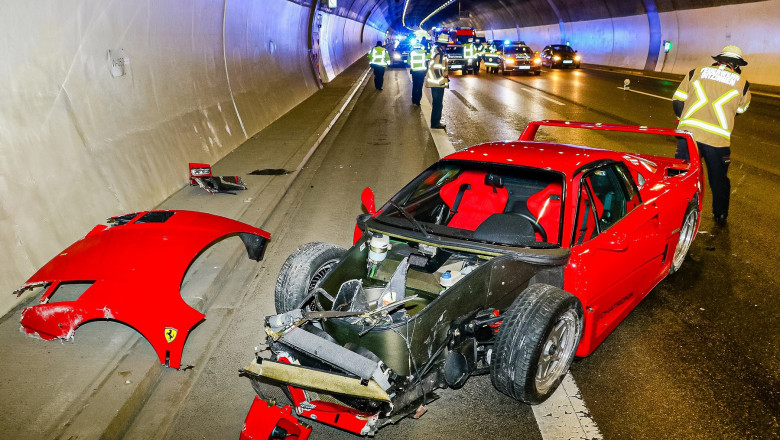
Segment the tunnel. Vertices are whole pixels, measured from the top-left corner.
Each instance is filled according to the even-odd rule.
[[[551,44],[570,45],[583,56],[583,69],[617,74],[609,89],[621,89],[624,78],[656,78],[673,88],[692,68],[713,62],[711,57],[730,45],[739,45],[750,64],[744,69],[753,89],[772,102],[763,116],[774,124],[749,125],[751,131],[775,133],[780,78],[774,69],[780,68],[780,0],[331,0],[45,1],[4,3],[0,8],[3,62],[0,66],[0,233],[0,292],[0,312],[15,323],[26,298],[10,294],[63,249],[83,237],[96,224],[116,215],[155,209],[190,184],[188,163],[217,164],[294,112],[306,122],[306,102],[332,90],[348,77],[361,82],[367,77],[354,74],[357,65],[367,73],[367,53],[376,45],[421,28],[444,27],[472,28],[487,40],[521,40],[536,52]],[[767,154],[743,159],[777,191],[777,140],[766,135],[754,148]],[[762,410],[776,411],[777,370],[770,373],[762,392]],[[777,315],[770,312],[764,337],[778,341]],[[777,412],[771,422],[760,428],[756,438],[778,433]],[[776,288],[777,264],[769,261],[761,273],[769,274],[769,289]],[[777,216],[765,205],[754,223],[771,224]],[[682,312],[686,326],[697,329],[696,306]],[[569,102],[548,92],[543,99],[555,109]],[[777,349],[763,347],[768,366],[777,366]],[[263,209],[273,210],[289,190],[285,187]],[[688,438],[709,438],[705,431],[677,431]],[[398,157],[401,166],[417,166],[419,161]],[[273,140],[281,150],[286,141],[283,131]],[[764,297],[768,310],[777,310],[777,301]],[[448,95],[449,102],[468,102],[467,97]],[[533,119],[547,119],[542,111],[530,110]],[[461,120],[451,113],[448,132]],[[498,105],[512,106],[507,97],[497,96]],[[276,164],[256,163],[251,168],[277,168]],[[133,378],[147,385],[158,377]],[[219,206],[205,204],[203,211],[219,211]],[[143,438],[148,432],[141,430],[127,437]],[[630,423],[640,423],[641,415],[631,414]],[[388,112],[382,121],[391,120],[397,112]],[[512,130],[493,132],[497,139]],[[777,196],[767,196],[772,207]],[[708,370],[701,375],[720,376]],[[527,89],[518,96],[537,92]]]

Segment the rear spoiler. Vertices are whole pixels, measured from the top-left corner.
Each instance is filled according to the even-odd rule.
[[[688,149],[689,161],[689,166],[673,167],[678,169],[701,168],[701,161],[697,146],[691,133],[687,131],[667,128],[616,124],[597,123],[554,120],[543,120],[530,122],[519,137],[519,141],[534,141],[539,127],[543,126],[575,128],[597,130],[615,131],[669,136],[686,139]]]

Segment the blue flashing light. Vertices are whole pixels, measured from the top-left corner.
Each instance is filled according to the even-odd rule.
[[[511,40],[504,40],[504,42],[503,42],[505,45],[509,45],[511,42]]]

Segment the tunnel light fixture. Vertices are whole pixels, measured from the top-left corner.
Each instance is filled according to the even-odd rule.
[[[410,30],[414,30],[405,24],[405,17],[406,15],[409,2],[409,0],[405,0],[402,16],[402,25],[406,28]]]
[[[434,15],[453,3],[454,3],[455,0],[448,0],[432,12],[421,21],[419,26],[422,28],[423,24]]]

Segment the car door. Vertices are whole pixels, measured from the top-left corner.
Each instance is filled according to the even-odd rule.
[[[576,219],[571,246],[571,257],[564,274],[564,288],[579,297],[586,311],[583,339],[576,355],[583,356],[591,352],[626,316],[657,282],[658,270],[666,256],[659,228],[659,209],[652,203],[642,203],[636,186],[631,179],[630,173],[622,163],[610,163],[584,173],[580,179]]]

